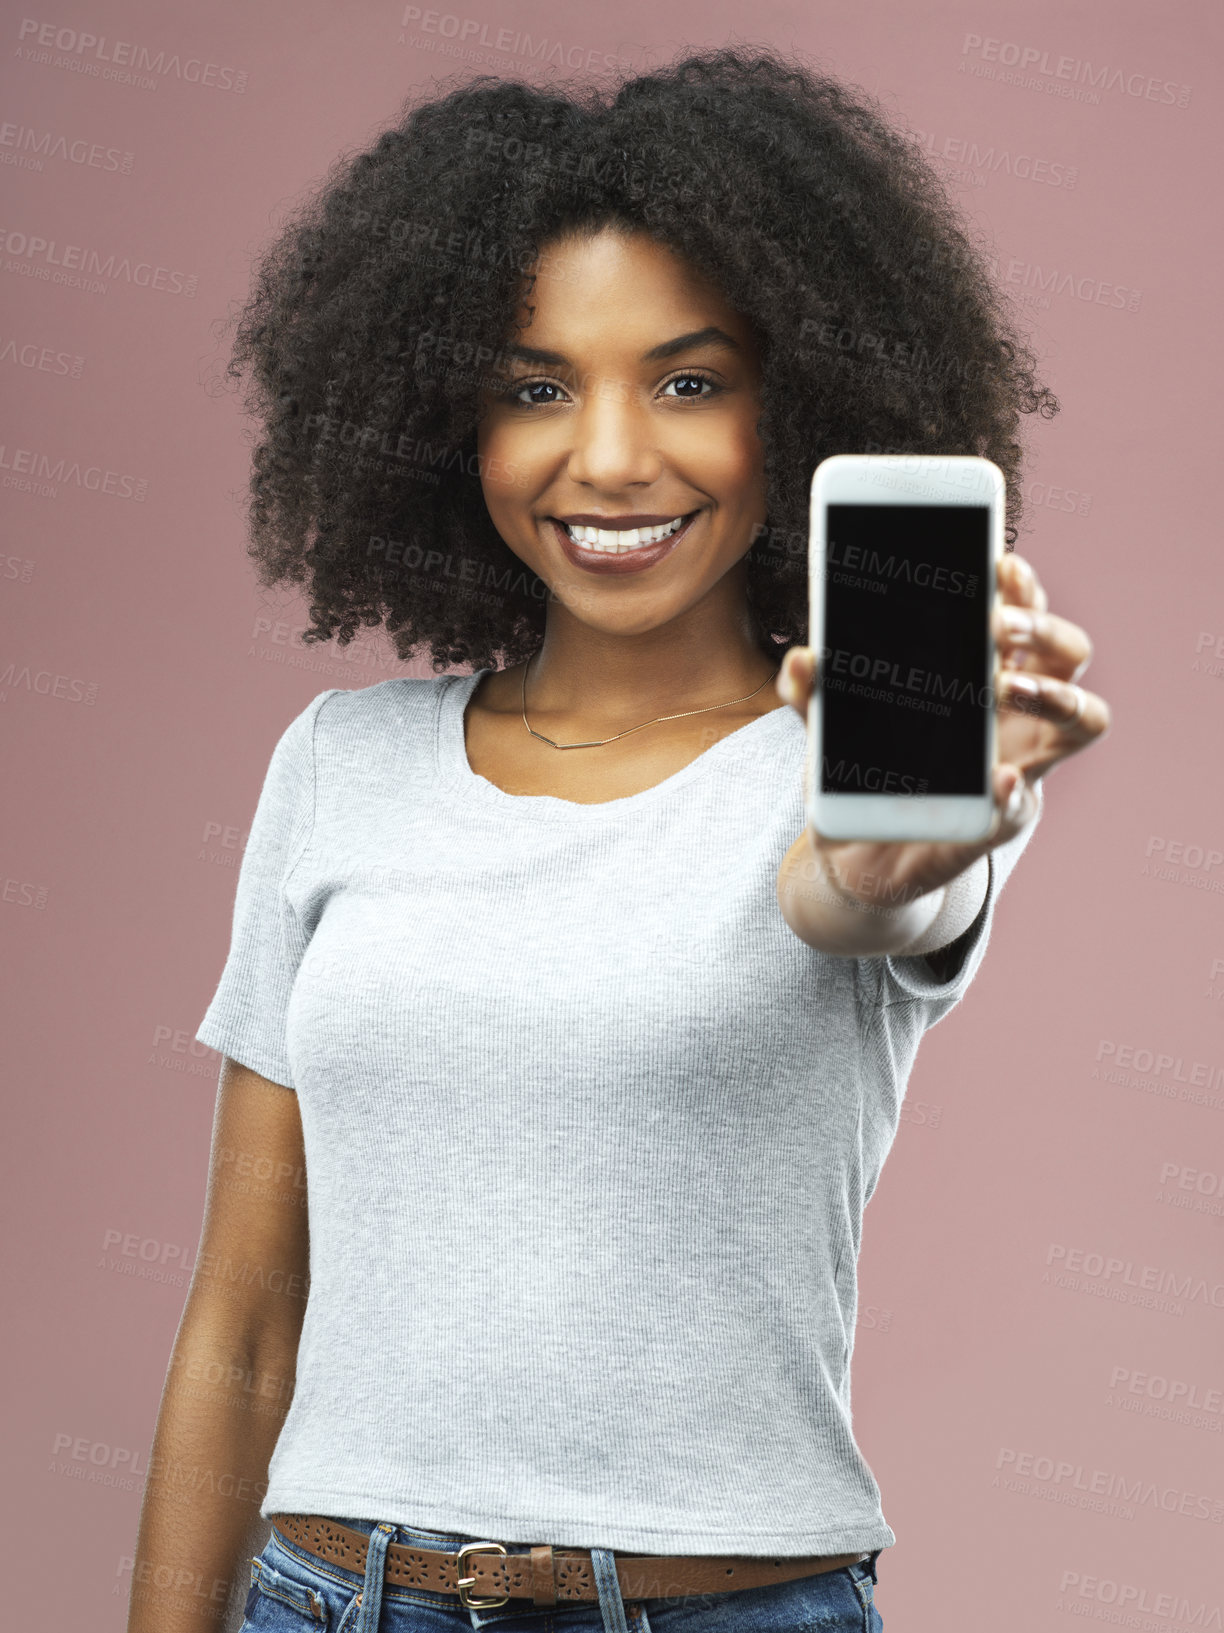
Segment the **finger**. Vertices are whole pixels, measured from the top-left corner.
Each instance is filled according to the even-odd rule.
[[[1048,597],[1031,563],[1014,550],[1003,554],[998,563],[997,580],[1001,597],[1006,602],[1043,611],[1048,607]]]
[[[783,701],[792,705],[806,721],[807,711],[815,676],[816,664],[816,654],[813,648],[797,646],[789,648],[782,661],[776,681],[776,690]]]
[[[1065,745],[1062,753],[1071,753],[1105,734],[1111,723],[1111,713],[1103,698],[1071,682],[1040,674],[1006,669],[1000,672],[1000,708],[1039,717],[1058,728]]]
[[[1019,766],[1011,764],[999,764],[993,769],[992,784],[995,804],[998,810],[998,824],[989,837],[990,849],[1014,836],[1035,815],[1037,804],[1037,793]]]
[[[1093,653],[1092,643],[1082,627],[1054,613],[1023,606],[1004,603],[995,607],[992,624],[997,642],[1011,656],[1025,655],[1026,661],[1013,666],[1034,672],[1044,672],[1067,681],[1077,681],[1088,666]]]

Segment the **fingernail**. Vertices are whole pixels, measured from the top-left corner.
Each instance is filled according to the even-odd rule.
[[[1022,775],[1016,782],[1004,808],[1004,815],[1007,821],[1014,821],[1020,814],[1023,808],[1025,793],[1025,780]]]

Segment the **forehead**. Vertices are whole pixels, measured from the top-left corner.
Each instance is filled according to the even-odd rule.
[[[518,321],[528,325],[519,338],[533,346],[614,348],[636,358],[651,346],[679,334],[717,324],[750,348],[752,338],[746,321],[732,309],[717,284],[691,262],[644,234],[606,228],[591,236],[572,234],[545,243],[535,264],[535,285],[519,306]]]

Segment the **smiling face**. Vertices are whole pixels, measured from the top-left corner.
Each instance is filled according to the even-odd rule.
[[[503,356],[504,389],[484,393],[477,443],[484,496],[492,521],[508,546],[547,584],[565,614],[607,634],[638,634],[670,624],[714,596],[743,601],[744,569],[738,568],[765,516],[764,450],[755,429],[760,410],[760,362],[750,327],[696,269],[645,235],[605,228],[594,236],[568,236],[546,247],[531,298],[530,324]]]

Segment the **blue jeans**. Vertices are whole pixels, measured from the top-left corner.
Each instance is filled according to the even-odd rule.
[[[510,1633],[754,1633],[881,1633],[883,1622],[872,1598],[879,1549],[863,1562],[784,1583],[735,1591],[623,1602],[610,1550],[590,1549],[600,1600],[539,1607],[522,1598],[492,1609],[463,1608],[456,1595],[384,1583],[386,1546],[395,1541],[415,1548],[455,1551],[463,1542],[494,1539],[426,1531],[383,1522],[337,1517],[343,1525],[371,1536],[364,1576],[301,1550],[275,1530],[263,1551],[251,1564],[251,1583],[240,1633],[462,1633],[496,1626]],[[528,1553],[530,1544],[505,1543],[508,1553]]]

